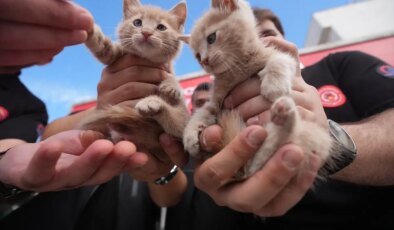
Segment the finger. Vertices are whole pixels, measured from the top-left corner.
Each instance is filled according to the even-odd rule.
[[[132,171],[129,171],[136,180],[142,181],[146,181],[151,182],[155,180],[160,177],[167,175],[171,169],[174,165],[173,163],[168,163],[166,164],[160,161],[155,157],[151,154],[145,153],[147,158],[148,158],[145,164],[139,167],[134,167]]]
[[[213,191],[227,183],[246,162],[252,157],[263,142],[267,134],[265,130],[259,126],[250,126],[244,130],[232,141],[225,148],[215,155],[207,160],[201,165],[196,167],[195,176],[195,182],[197,187],[205,191]]]
[[[145,59],[129,54],[127,54],[119,59],[108,67],[108,71],[114,73],[127,68],[131,66],[140,66],[145,67],[156,68],[169,72],[169,65],[168,63],[162,64],[155,63]]]
[[[98,86],[99,91],[102,91],[116,88],[126,83],[131,82],[141,82],[145,83],[158,84],[166,78],[166,72],[156,68],[137,66],[133,66],[126,68],[114,73],[109,72],[108,67],[104,69],[103,77]]]
[[[39,0],[20,1],[10,0],[4,0],[1,2],[0,13],[0,18],[10,21],[13,21],[23,23],[35,24],[48,26],[56,28],[89,30],[93,27],[93,19],[90,13],[81,7],[69,1]]]
[[[224,104],[225,108],[229,109],[234,108],[238,106],[245,101],[258,95],[260,95],[260,79],[256,77],[255,77],[243,82],[236,86],[225,99]]]
[[[294,90],[299,92],[303,92],[306,91],[306,87],[308,86],[307,84],[302,77],[298,77],[300,78],[293,78],[292,87],[293,92]]]
[[[82,43],[87,40],[87,32],[83,30],[70,30],[50,28],[46,28],[41,26],[12,23],[2,22],[0,24],[0,48],[3,50],[39,50],[56,49],[60,49],[66,46]],[[28,36],[28,42],[26,42],[26,34],[30,35]]]
[[[87,130],[70,130],[52,136],[46,139],[45,142],[49,142],[56,141],[60,142],[63,144],[62,149],[62,151],[68,154],[75,155],[79,155],[83,153],[87,147],[88,147],[95,141],[104,137],[101,133],[95,131]]]
[[[110,155],[106,158],[104,163],[100,167],[89,180],[85,185],[95,185],[103,183],[108,181],[115,176],[121,173],[122,169],[127,163],[129,159],[136,151],[136,147],[133,143],[126,141],[121,141],[114,146],[114,149]]]
[[[109,92],[105,95],[100,98],[99,97],[99,101],[102,101],[101,104],[106,104],[113,105],[117,104],[121,102],[133,100],[140,99],[149,95],[157,94],[158,90],[158,86],[146,83],[136,82],[130,82],[121,86],[114,90]]]
[[[303,107],[306,109],[307,109],[311,110],[313,105],[311,102],[311,98],[307,96],[309,95],[303,92],[293,91],[291,91],[291,96],[293,99],[296,105]]]
[[[264,99],[261,95],[257,95],[256,97],[251,98],[248,100],[244,102],[237,107],[236,108],[239,113],[244,120],[247,120],[259,114],[269,110],[271,106],[271,103],[265,100]]]
[[[46,184],[54,177],[56,164],[61,154],[63,146],[61,142],[57,141],[53,141],[51,142],[40,143],[40,146],[32,158],[26,170],[21,179],[21,181],[23,188],[28,189],[37,190],[42,186]]]
[[[308,121],[311,122],[316,122],[316,114],[311,111],[299,106],[297,106],[297,109],[300,116],[302,120]]]
[[[82,185],[89,180],[92,176],[100,167],[113,150],[113,145],[110,141],[106,140],[98,140],[89,146],[72,164],[67,167],[60,170],[58,176],[53,180],[56,182],[63,182],[61,187],[69,188],[73,188],[78,187]]]
[[[176,165],[181,167],[187,164],[189,158],[185,151],[184,150],[182,143],[181,143],[172,136],[168,134],[164,133],[159,137],[159,139],[161,144],[164,150],[167,154],[171,161]]]
[[[282,147],[267,163],[264,167],[242,183],[237,183],[227,188],[225,187],[219,191],[220,195],[218,198],[217,202],[228,203],[230,208],[240,211],[244,211],[255,212],[267,204],[283,190],[283,189],[297,173],[302,163],[304,156],[301,149],[294,145],[287,145],[289,146]]]
[[[250,125],[259,125],[264,126],[271,121],[271,114],[269,110],[265,111],[264,112],[257,115],[248,119],[246,123],[247,123],[248,127]]]
[[[220,126],[216,125],[212,125],[204,129],[201,134],[200,139],[200,143],[201,149],[207,152],[211,152],[215,153],[219,151],[223,147],[222,144],[222,130]]]
[[[36,50],[32,51],[30,50],[24,51],[12,50],[8,51],[4,50],[0,50],[0,65],[3,66],[21,66],[41,63],[51,59],[56,55],[62,51],[62,47],[57,49],[43,50]]]
[[[287,211],[300,201],[311,187],[316,177],[321,161],[317,156],[311,156],[310,162],[308,167],[304,169],[295,177],[291,181],[278,195],[258,212],[257,215],[266,217],[275,216],[280,216],[284,215]]]

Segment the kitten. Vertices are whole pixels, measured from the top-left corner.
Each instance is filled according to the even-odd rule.
[[[160,82],[158,95],[150,95],[140,100],[134,108],[120,105],[111,106],[82,121],[81,128],[101,131],[115,142],[122,140],[129,140],[136,144],[139,151],[155,154],[160,160],[165,162],[169,160],[159,144],[159,136],[163,131],[176,137],[181,138],[189,116],[180,87],[173,75]],[[142,5],[139,0],[124,0],[124,17],[118,28],[118,36],[121,43],[114,43],[102,33],[99,27],[95,25],[94,29],[90,34],[85,44],[92,52],[98,60],[105,64],[111,64],[124,54],[128,53],[136,55],[155,63],[169,63],[175,58],[181,48],[181,44],[179,38],[182,34],[187,12],[186,4],[181,2],[168,12],[153,6]]]
[[[222,110],[223,101],[233,87],[257,73],[261,81],[260,88],[262,97],[271,104],[271,121],[265,126],[268,135],[265,141],[256,154],[237,174],[234,179],[241,180],[246,178],[263,167],[266,162],[279,147],[286,143],[294,143],[302,147],[307,155],[317,154],[324,159],[328,158],[331,145],[331,140],[328,132],[314,123],[301,120],[293,100],[289,95],[292,87],[292,77],[296,76],[297,62],[293,57],[274,48],[265,46],[259,39],[256,27],[256,21],[252,9],[246,1],[240,0],[212,0],[211,9],[199,19],[192,31],[189,43],[197,59],[205,71],[215,76],[213,91],[209,102],[194,114],[186,127],[183,139],[184,147],[194,158],[206,159],[210,155],[201,151],[199,144],[199,134],[205,127],[217,123],[224,129],[223,147],[231,141],[245,126],[244,122],[237,112]]]

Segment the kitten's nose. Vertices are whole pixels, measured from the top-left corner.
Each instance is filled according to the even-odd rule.
[[[145,31],[144,31],[142,32],[141,32],[145,39],[147,39],[153,34]]]
[[[206,58],[205,58],[200,62],[204,65],[209,65],[209,61],[208,57]]]

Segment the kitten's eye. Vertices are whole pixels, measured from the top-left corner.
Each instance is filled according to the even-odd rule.
[[[136,19],[133,21],[133,25],[137,27],[141,27],[142,25],[142,20],[140,19]]]
[[[209,44],[213,44],[216,40],[216,32],[215,32],[211,34],[207,37],[207,43]]]
[[[157,29],[161,31],[165,31],[167,28],[165,25],[161,24],[160,23],[157,27]]]

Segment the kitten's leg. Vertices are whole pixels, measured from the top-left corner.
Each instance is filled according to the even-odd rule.
[[[122,50],[119,44],[115,43],[114,43],[107,37],[105,35],[102,31],[99,26],[95,24],[93,30],[89,35],[87,40],[85,44],[97,59],[104,64],[108,65],[112,63],[118,59],[122,54]]]
[[[145,116],[149,116],[156,120],[163,129],[167,133],[180,138],[183,136],[183,132],[187,122],[189,118],[189,115],[186,107],[184,104],[172,105],[169,104],[160,97],[155,95],[146,97],[137,103],[135,108],[139,111],[139,113]]]
[[[159,86],[159,92],[160,96],[170,103],[170,104],[175,105],[179,103],[184,103],[184,101],[181,86],[180,88],[179,84],[175,78],[176,77],[171,76],[164,80],[163,80]]]
[[[268,60],[266,66],[258,74],[261,80],[261,94],[264,98],[270,102],[274,102],[278,98],[281,96],[287,95],[290,93],[292,82],[292,78],[296,76],[297,64],[294,58],[287,54],[279,52],[275,52]]]
[[[186,127],[184,131],[183,139],[183,143],[185,148],[193,158],[201,159],[205,157],[205,153],[201,152],[199,141],[199,136],[203,129],[217,122],[217,118],[218,108],[211,101],[206,103],[203,107],[196,111],[194,115],[191,118]]]
[[[243,179],[249,176],[262,168],[268,160],[277,150],[280,146],[288,141],[290,136],[295,132],[296,126],[299,121],[298,113],[294,101],[289,97],[284,96],[277,99],[271,108],[271,122],[267,124],[267,127],[266,127],[268,135],[266,139],[263,144],[254,157],[254,158],[249,161],[243,169],[237,176],[236,179]]]

